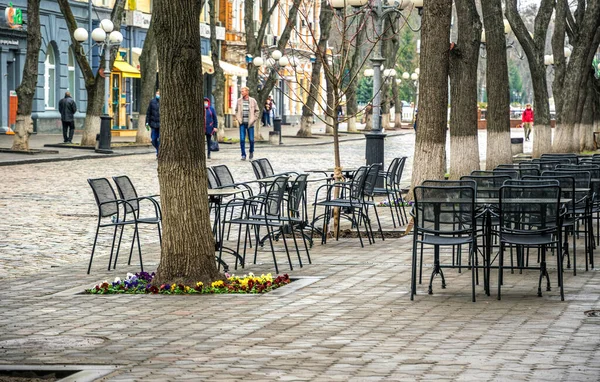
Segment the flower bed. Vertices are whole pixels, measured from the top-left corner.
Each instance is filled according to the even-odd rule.
[[[291,281],[287,274],[280,275],[273,279],[271,274],[256,276],[250,273],[241,277],[233,275],[226,274],[227,279],[213,282],[210,286],[205,286],[201,281],[194,285],[172,284],[153,285],[152,281],[155,276],[154,272],[150,274],[146,272],[143,272],[134,274],[128,273],[124,281],[117,277],[112,283],[105,281],[90,289],[85,290],[85,294],[233,294],[259,294],[268,292],[290,283]]]

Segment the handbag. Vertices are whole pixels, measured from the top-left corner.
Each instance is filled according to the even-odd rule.
[[[217,140],[215,139],[216,140],[211,140],[210,145],[210,151],[213,152],[218,152],[219,150],[219,144]]]

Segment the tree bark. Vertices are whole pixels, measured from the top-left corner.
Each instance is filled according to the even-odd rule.
[[[593,138],[594,126],[594,117],[595,111],[598,106],[598,100],[595,93],[591,77],[587,82],[585,102],[582,112],[581,120],[579,125],[580,133],[579,135],[580,139],[580,143],[579,147],[580,151],[593,151],[595,150]]]
[[[535,116],[533,130],[533,157],[539,157],[544,153],[551,153],[552,143],[550,121],[550,115],[546,69],[544,62],[544,58],[547,30],[553,12],[554,4],[554,0],[542,0],[534,24],[534,35],[532,39],[517,9],[517,0],[507,0],[506,9],[506,16],[511,26],[513,32],[517,38],[527,58],[531,76],[534,95],[534,104]]]
[[[480,162],[478,146],[477,111],[477,78],[472,74],[477,72],[480,44],[480,39],[482,26],[474,0],[456,0],[455,5],[458,18],[458,36],[457,45],[450,51],[449,68],[452,104],[450,118],[450,179],[460,179],[461,176],[470,174],[474,170],[479,170]]]
[[[487,55],[486,68],[487,72],[486,81],[488,92],[487,131],[486,169],[492,169],[501,164],[512,163],[510,132],[510,102],[508,78],[508,70],[503,20],[501,2],[500,0],[488,0],[482,2],[483,17],[486,34],[486,45]]]
[[[325,134],[335,135],[334,124],[337,123],[337,119],[334,106],[335,101],[334,98],[334,87],[332,79],[326,74],[325,78],[326,80],[326,100],[327,104],[325,110]],[[334,137],[334,151],[339,149],[336,144],[337,138],[338,137]]]
[[[202,85],[199,21],[201,5],[197,0],[155,0],[154,20],[158,51],[159,75],[161,91],[161,145],[158,161],[158,176],[160,185],[164,232],[162,242],[162,252],[156,278],[157,283],[183,283],[189,285],[198,281],[207,284],[219,278],[214,256],[215,250],[209,217],[206,164],[204,153],[204,115]]]
[[[27,53],[24,66],[22,82],[16,89],[18,100],[17,114],[14,139],[12,146],[12,150],[25,151],[29,151],[29,137],[33,132],[33,126],[31,117],[33,100],[37,86],[39,53],[41,45],[41,35],[39,9],[40,9],[40,0],[29,0],[27,3]]]
[[[138,129],[136,135],[136,143],[151,143],[151,133],[145,128],[146,118],[146,111],[150,101],[154,96],[156,92],[156,80],[158,53],[157,54],[156,37],[154,23],[151,21],[144,43],[142,53],[140,57],[141,85],[141,93],[139,102],[140,106],[140,110],[138,122]]]
[[[578,134],[575,133],[575,125],[577,122],[577,114],[579,98],[579,93],[582,89],[583,84],[582,79],[587,79],[591,64],[589,60],[590,55],[589,53],[594,41],[597,29],[600,24],[600,0],[590,0],[587,4],[584,15],[581,16],[576,39],[573,46],[573,51],[569,60],[562,85],[561,92],[563,96],[562,105],[562,109],[558,118],[553,145],[554,152],[577,152],[579,148],[579,139],[573,141]],[[555,61],[560,54],[555,50],[553,40],[553,46]],[[557,25],[559,13],[557,4]]]
[[[315,52],[316,61],[312,65],[311,79],[310,81],[308,95],[306,103],[302,105],[302,114],[299,131],[297,132],[297,136],[302,137],[308,137],[312,136],[312,124],[314,116],[314,109],[317,100],[320,100],[321,88],[321,77],[322,61],[317,58],[325,56],[328,42],[330,34],[333,17],[333,11],[327,0],[321,0],[320,8],[319,21],[321,32]]]
[[[86,56],[82,44],[76,41],[73,35],[74,31],[78,27],[69,4],[69,0],[57,0],[62,13],[65,18],[69,32],[76,59],[81,70],[84,78],[88,98],[87,105],[86,116],[81,144],[83,146],[94,146],[96,141],[96,136],[100,130],[100,117],[104,103],[104,86],[105,79],[101,77],[99,71],[94,75]],[[116,0],[113,7],[110,18],[114,26],[114,30],[120,30],[120,27],[125,5],[125,0]],[[117,52],[117,48],[111,49],[110,66],[112,67]],[[101,58],[101,65],[104,66],[104,60]]]
[[[362,55],[361,48],[364,42],[367,29],[364,24],[364,12],[356,24],[360,29],[354,32],[356,36],[354,47],[349,67],[350,72],[349,73],[350,82],[345,90],[346,96],[346,103],[347,129],[348,132],[357,132],[356,123],[356,116],[358,112],[357,93],[359,71],[362,69],[361,60]]]
[[[424,5],[422,20],[420,68],[421,72],[419,87],[420,102],[411,185],[411,189],[420,184],[427,179],[443,179],[446,171],[445,154],[448,98],[448,88],[447,84],[449,67],[448,61],[449,57],[448,43],[449,39],[452,8],[452,0],[430,0]]]
[[[211,57],[214,69],[214,86],[212,92],[214,99],[214,103],[212,104],[215,109],[219,123],[218,128],[217,139],[222,142],[225,136],[225,126],[224,122],[225,118],[224,107],[225,79],[224,72],[219,63],[219,47],[216,36],[216,21],[217,21],[215,0],[208,0],[210,20],[210,33]]]

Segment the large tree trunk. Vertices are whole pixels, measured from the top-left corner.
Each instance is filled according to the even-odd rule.
[[[160,187],[164,233],[162,241],[162,252],[156,282],[181,282],[188,284],[201,281],[207,284],[219,278],[214,256],[215,252],[208,207],[206,162],[204,154],[204,109],[201,105],[203,101],[199,26],[200,2],[193,0],[155,0],[154,19],[160,70],[159,77],[162,96],[161,105],[161,147],[158,160],[158,175]]]
[[[225,118],[224,107],[225,77],[223,69],[220,67],[219,58],[219,47],[216,36],[216,20],[217,22],[215,0],[209,0],[210,30],[211,57],[214,69],[214,86],[212,92],[214,99],[214,103],[212,104],[215,109],[219,123],[218,128],[217,138],[219,141],[223,141],[225,134],[225,126],[224,122]]]
[[[158,55],[157,50],[154,23],[151,21],[144,43],[142,53],[139,58],[140,62],[141,80],[140,110],[138,122],[138,129],[136,135],[136,143],[151,143],[151,133],[145,128],[146,120],[146,111],[150,100],[154,97],[156,90],[156,79]]]
[[[67,24],[76,59],[81,70],[84,78],[88,99],[87,103],[86,118],[84,124],[84,130],[81,142],[81,146],[94,146],[96,141],[96,136],[100,130],[100,117],[104,103],[104,89],[105,79],[101,77],[99,71],[94,75],[86,56],[82,44],[75,40],[73,33],[78,26],[72,11],[68,0],[58,0],[59,6]],[[125,4],[125,0],[116,0],[111,13],[111,20],[114,26],[114,30],[119,30],[123,16]],[[111,68],[118,50],[115,46],[111,51],[109,64]],[[101,66],[104,66],[104,59],[102,55],[101,60]]]
[[[452,0],[438,0],[425,3],[422,20],[422,37],[420,63],[421,77],[419,84],[420,106],[418,116],[418,128],[416,134],[415,152],[414,156],[411,189],[420,184],[427,179],[443,179],[446,170],[445,155],[448,97],[448,89],[447,82],[448,78],[449,40],[452,6]]]
[[[579,95],[583,85],[582,79],[587,79],[591,64],[589,51],[592,47],[597,30],[600,23],[600,0],[589,1],[584,15],[581,16],[581,21],[578,27],[578,32],[570,59],[564,76],[561,91],[563,97],[561,110],[558,118],[553,145],[554,152],[574,152],[578,151],[579,145],[579,140],[574,141],[574,137],[576,137],[575,126],[577,122]],[[554,50],[555,64],[558,53]],[[557,25],[559,17],[558,6],[557,6]]]
[[[517,5],[517,0],[507,0],[506,9],[506,16],[511,26],[513,32],[517,38],[527,58],[530,70],[534,95],[534,104],[535,116],[533,130],[533,156],[538,158],[541,154],[550,152],[552,143],[550,123],[550,114],[546,71],[546,67],[544,63],[544,58],[548,26],[553,12],[554,4],[554,0],[542,0],[537,14],[535,19],[534,34],[532,38],[519,13]]]
[[[309,86],[307,101],[302,107],[302,114],[299,131],[297,133],[297,137],[308,137],[312,136],[312,126],[314,115],[314,108],[317,100],[321,99],[321,85],[320,80],[322,66],[322,62],[319,58],[312,65],[311,79]],[[333,11],[329,4],[328,0],[321,0],[320,8],[319,21],[321,32],[315,53],[315,57],[322,57],[326,54],[327,44],[330,34],[333,17]]]
[[[487,0],[482,2],[483,15],[486,37],[487,63],[486,61],[487,79],[486,84],[488,91],[487,132],[486,169],[492,169],[501,164],[512,163],[510,132],[510,103],[506,46],[502,13],[501,0]]]
[[[29,151],[29,137],[33,132],[33,126],[31,117],[33,100],[37,86],[38,74],[38,62],[41,43],[40,16],[39,18],[40,0],[29,0],[27,4],[27,53],[25,61],[22,80],[16,91],[18,99],[18,105],[14,139],[12,146],[12,150],[25,151]]]
[[[457,46],[450,51],[450,68],[451,100],[452,104],[450,118],[450,179],[458,179],[462,176],[470,174],[474,170],[479,170],[480,162],[478,146],[477,111],[477,78],[472,74],[477,72],[481,31],[482,26],[474,0],[456,0],[455,4],[458,17],[458,35]]]
[[[593,151],[595,150],[593,138],[594,128],[594,115],[598,106],[598,102],[591,78],[587,82],[587,93],[580,124],[580,151]]]

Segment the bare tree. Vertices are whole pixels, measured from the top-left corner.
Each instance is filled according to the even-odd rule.
[[[155,0],[154,20],[160,72],[159,77],[162,96],[161,105],[161,144],[158,160],[158,175],[160,187],[164,233],[162,241],[162,251],[156,279],[158,283],[182,283],[187,285],[199,281],[209,283],[220,277],[216,267],[214,255],[215,251],[209,216],[206,164],[204,153],[204,116],[201,65],[199,19],[201,6],[198,0]]]
[[[312,136],[311,128],[314,116],[313,112],[317,98],[320,96],[320,91],[321,87],[320,80],[322,65],[320,60],[316,60],[312,65],[312,69],[310,81],[308,88],[308,94],[307,101],[302,106],[302,112],[300,128],[296,136],[303,137],[308,137]],[[327,43],[329,39],[334,12],[328,5],[328,0],[321,0],[319,20],[320,30],[320,36],[315,49],[319,56],[326,56]]]
[[[136,143],[150,143],[151,139],[150,132],[145,128],[146,116],[145,112],[149,102],[153,98],[156,91],[156,80],[158,53],[157,54],[156,37],[154,23],[151,21],[144,43],[142,53],[140,57],[141,87],[141,93],[139,102],[140,108],[136,138]]]
[[[535,117],[533,129],[533,156],[538,158],[541,154],[551,152],[551,138],[550,115],[546,69],[544,58],[546,43],[546,37],[554,6],[554,0],[542,0],[535,19],[532,37],[519,13],[517,6],[517,0],[507,0],[505,14],[516,37],[526,56],[530,71],[534,95],[534,103]]]
[[[491,170],[500,164],[512,162],[510,139],[510,102],[508,78],[508,69],[504,28],[502,13],[501,0],[487,0],[482,2],[483,17],[486,35],[487,69],[488,108],[487,113],[487,135],[486,168]]]
[[[27,51],[21,84],[17,87],[16,91],[18,99],[18,105],[14,139],[12,146],[12,150],[25,151],[29,151],[29,137],[33,132],[33,126],[31,117],[33,100],[37,86],[38,74],[38,63],[41,44],[40,17],[39,18],[40,0],[29,0],[27,6]]]
[[[281,0],[273,0],[273,4],[269,8],[269,0],[261,0],[261,21],[257,31],[255,27],[253,18],[249,16],[253,14],[254,3],[259,0],[245,0],[244,5],[244,14],[248,16],[244,18],[244,23],[246,31],[246,39],[247,53],[253,57],[257,57],[261,56],[262,44],[273,13],[279,6]],[[262,83],[259,91],[259,69],[253,65],[248,65],[248,70],[247,85],[250,90],[250,95],[256,98],[259,107],[263,107],[269,95],[276,83],[278,76],[275,71],[268,72]],[[292,6],[289,11],[285,27],[276,45],[278,50],[283,52],[289,40],[290,35],[296,24],[297,13],[302,0],[293,0]],[[264,140],[261,134],[260,123],[255,127],[256,133],[255,132],[256,140]]]
[[[554,152],[577,152],[579,148],[579,135],[575,128],[578,118],[578,103],[582,101],[579,96],[580,92],[586,89],[586,84],[591,67],[590,53],[595,42],[595,36],[600,25],[600,0],[590,0],[586,3],[579,1],[575,14],[572,15],[565,0],[558,0],[556,7],[556,19],[555,34],[552,42],[556,75],[554,87],[554,92],[560,91],[560,97],[554,99],[557,104],[557,124],[553,146]],[[573,44],[573,51],[566,66],[563,51],[564,44],[564,30],[569,35],[569,39]]]
[[[452,106],[450,116],[450,179],[459,179],[462,175],[467,175],[472,171],[480,168],[480,162],[478,146],[477,113],[477,78],[474,74],[477,70],[480,46],[480,39],[482,26],[474,0],[456,0],[455,5],[458,18],[458,37],[457,44],[451,47],[450,54],[450,67],[449,74],[450,78]]]
[[[446,170],[445,155],[448,99],[448,89],[447,85],[449,70],[449,42],[452,7],[452,0],[431,0],[424,4],[421,33],[422,37],[420,63],[420,80],[419,85],[420,105],[411,183],[411,189],[420,184],[427,179],[443,179]]]
[[[211,58],[214,69],[214,86],[212,92],[214,99],[213,105],[217,114],[218,121],[221,121],[218,128],[218,140],[222,141],[225,135],[225,124],[223,123],[225,115],[224,110],[224,99],[225,77],[224,72],[220,65],[219,54],[219,48],[216,33],[216,9],[215,0],[208,0],[209,7]]]
[[[81,44],[74,37],[74,32],[78,26],[70,6],[69,0],[57,0],[63,15],[66,21],[72,43],[74,54],[83,75],[87,94],[87,105],[86,118],[84,124],[84,130],[81,142],[81,146],[95,146],[96,136],[100,129],[100,117],[104,103],[104,79],[101,75],[100,69],[95,76]],[[116,31],[120,30],[120,27],[125,4],[125,0],[116,0],[110,18]],[[112,66],[116,56],[116,46],[111,52],[110,66]]]

